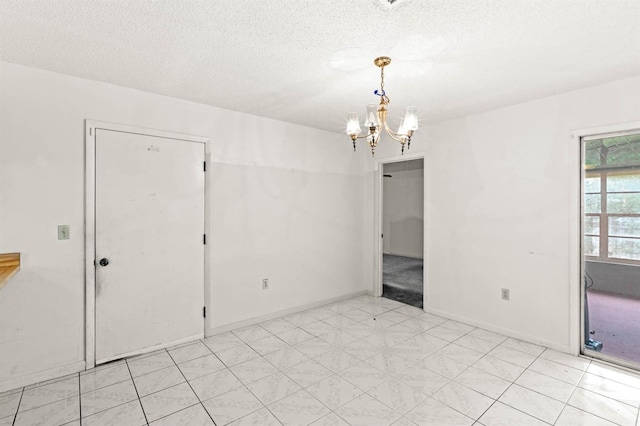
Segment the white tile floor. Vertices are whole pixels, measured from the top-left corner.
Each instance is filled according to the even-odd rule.
[[[0,394],[0,426],[45,425],[281,425],[441,425],[616,425],[639,426],[640,376],[426,313],[387,299],[362,296],[176,347],[111,363],[88,371]]]

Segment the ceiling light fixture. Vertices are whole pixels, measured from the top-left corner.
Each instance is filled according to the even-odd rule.
[[[381,74],[381,80],[380,89],[374,91],[374,94],[380,97],[379,105],[371,104],[367,106],[367,113],[363,125],[369,129],[367,135],[360,135],[361,131],[357,113],[353,112],[348,115],[348,119],[346,133],[351,137],[355,152],[357,139],[366,138],[371,150],[373,157],[375,154],[375,149],[381,134],[382,128],[393,139],[401,144],[401,152],[404,153],[405,145],[409,148],[412,135],[418,128],[418,121],[415,107],[407,107],[404,119],[401,123],[397,132],[393,132],[389,127],[387,121],[387,106],[390,101],[384,90],[384,67],[390,64],[391,58],[384,56],[374,59],[374,64],[380,68]]]
[[[391,7],[393,6],[397,3],[400,3],[400,0],[381,0],[383,4],[388,5],[386,6]]]

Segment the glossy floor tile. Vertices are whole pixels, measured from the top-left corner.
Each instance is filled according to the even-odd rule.
[[[391,425],[395,426],[454,425],[500,426],[539,425],[573,426],[606,425],[640,426],[640,375],[437,316],[387,299],[361,296],[124,360],[116,361],[84,372],[0,393],[0,426],[41,425],[93,426],[110,425],[198,426],[203,425],[311,425],[320,426]]]

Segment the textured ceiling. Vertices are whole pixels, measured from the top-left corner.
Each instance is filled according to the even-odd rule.
[[[0,51],[2,60],[189,100],[332,131],[343,131],[347,112],[357,111],[362,118],[366,104],[378,102],[372,91],[379,85],[379,71],[371,62],[378,55],[390,55],[394,62],[384,71],[392,118],[398,118],[406,105],[417,106],[422,123],[433,122],[640,74],[640,0],[400,0],[390,7],[385,0],[165,0],[0,0]]]

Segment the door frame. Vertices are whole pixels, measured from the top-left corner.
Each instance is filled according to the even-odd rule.
[[[165,131],[86,119],[85,124],[85,221],[84,227],[85,247],[85,369],[95,368],[95,335],[96,331],[95,316],[96,307],[95,300],[95,256],[96,250],[95,227],[95,180],[96,130],[99,129],[180,140],[204,143],[205,149],[205,161],[209,164],[210,154],[210,138]],[[209,290],[207,284],[210,274],[209,268],[210,244],[204,244],[204,273],[203,292],[204,306],[208,310]],[[209,210],[208,181],[207,175],[210,173],[205,173],[204,188],[204,223],[205,233],[209,234],[210,228],[207,214]],[[167,346],[162,344],[156,347],[145,349],[144,352],[150,349],[160,349]],[[206,329],[206,318],[203,318],[203,335]]]
[[[382,237],[383,229],[383,168],[384,164],[395,163],[419,159],[423,159],[423,219],[423,275],[422,279],[423,285],[423,309],[426,309],[427,291],[427,284],[426,280],[427,262],[428,233],[426,224],[428,223],[427,198],[427,172],[426,158],[424,153],[416,153],[390,157],[375,159],[374,164],[374,232],[373,236],[374,240],[374,274],[373,296],[378,297],[382,297],[383,287],[383,241]]]
[[[569,234],[570,238],[569,251],[570,264],[569,269],[569,288],[570,294],[569,303],[570,325],[569,347],[572,354],[600,360],[617,366],[628,367],[634,367],[634,363],[625,363],[624,360],[596,352],[584,353],[584,310],[584,296],[585,289],[584,278],[585,264],[583,250],[584,212],[583,214],[584,196],[583,189],[585,174],[583,165],[584,153],[583,139],[601,136],[612,136],[636,131],[640,131],[640,121],[630,122],[575,130],[571,133],[570,142],[570,161],[573,171],[570,175],[569,192],[570,205],[569,210]]]

